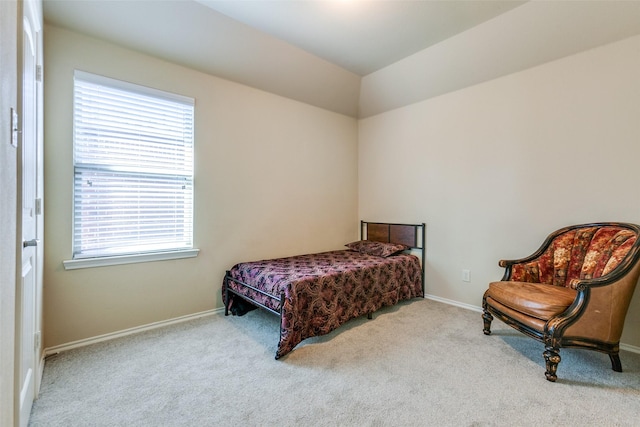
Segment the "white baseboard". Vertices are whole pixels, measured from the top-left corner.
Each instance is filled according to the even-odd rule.
[[[160,328],[204,317],[218,314],[224,311],[224,307],[183,316],[127,329],[89,338],[84,339],[44,349],[44,357],[77,348],[101,342],[110,340],[135,334],[142,332]]]
[[[433,295],[427,294],[425,298],[436,301],[455,306],[473,311],[482,313],[482,309],[481,307],[463,303],[453,300],[447,299]]]
[[[640,354],[640,347],[627,344],[623,343],[620,343],[620,349],[623,350],[635,353]]]
[[[473,311],[481,313],[483,311],[481,307],[463,303],[453,300],[443,298],[433,295],[426,294],[425,298],[455,306]],[[640,354],[640,347],[627,344],[623,343],[620,343],[620,349],[631,352]]]

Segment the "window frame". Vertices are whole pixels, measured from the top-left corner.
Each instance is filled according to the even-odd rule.
[[[86,82],[105,86],[110,88],[144,96],[148,96],[187,105],[191,105],[195,116],[195,100],[192,98],[156,89],[77,70],[74,71],[72,120],[73,124],[72,151],[74,156],[72,164],[73,171],[72,198],[72,259],[63,261],[64,270],[114,265],[196,257],[200,250],[194,247],[194,239],[195,214],[194,210],[195,202],[195,187],[192,187],[191,204],[191,243],[189,248],[162,249],[122,254],[95,256],[83,256],[79,257],[75,256],[76,222],[76,202],[75,198],[76,188],[76,169],[78,165],[75,158],[76,148],[76,109],[75,105],[76,99],[76,78]],[[193,184],[195,173],[195,166],[192,162],[191,175],[191,181]],[[195,118],[192,118],[192,140],[195,136]],[[195,158],[195,151],[190,154]]]

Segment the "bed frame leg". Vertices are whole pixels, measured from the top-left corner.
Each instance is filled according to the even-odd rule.
[[[367,315],[367,319],[371,320],[373,316],[372,317],[372,313],[368,313]]]
[[[224,300],[225,312],[225,316],[228,316],[229,312],[229,301],[228,280],[228,271],[226,276],[225,274],[224,283]]]

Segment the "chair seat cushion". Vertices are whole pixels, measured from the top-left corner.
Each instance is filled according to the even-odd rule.
[[[511,309],[522,313],[545,321],[565,311],[573,302],[578,292],[570,288],[563,287],[546,284],[524,282],[504,281],[490,283],[487,296],[496,301]]]

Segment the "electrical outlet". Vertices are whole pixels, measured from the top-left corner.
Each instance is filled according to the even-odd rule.
[[[465,282],[470,282],[470,270],[467,269],[463,269],[462,272],[462,280]]]

